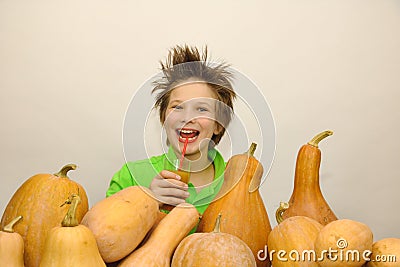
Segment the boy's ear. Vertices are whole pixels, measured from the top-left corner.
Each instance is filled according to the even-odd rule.
[[[223,128],[220,124],[216,122],[215,128],[213,133],[216,135],[218,135],[220,132],[221,134],[221,132]]]

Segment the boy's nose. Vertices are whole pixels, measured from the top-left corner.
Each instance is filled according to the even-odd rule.
[[[182,120],[180,121],[184,123],[193,122],[195,121],[195,116],[194,118],[193,114],[187,114],[187,116],[183,116]]]
[[[194,122],[196,118],[196,114],[193,112],[189,110],[185,110],[182,114],[181,122],[183,123]]]

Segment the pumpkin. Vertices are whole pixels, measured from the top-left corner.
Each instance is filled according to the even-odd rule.
[[[175,251],[173,257],[171,267],[184,267],[188,266],[195,267],[211,266],[216,267],[252,267],[256,266],[256,262],[253,253],[244,241],[233,235],[226,233],[222,233],[220,230],[221,215],[219,215],[215,223],[215,227],[213,231],[208,233],[194,233],[183,239]]]
[[[43,253],[40,264],[40,267],[76,266],[86,267],[104,267],[106,266],[99,253],[95,239],[91,231],[86,226],[79,224],[76,214],[77,207],[81,200],[79,196],[73,193],[65,203],[66,204],[70,204],[69,210],[62,221],[61,226],[54,227],[49,233],[46,239]]]
[[[316,260],[318,255],[314,255],[310,252],[314,250],[314,242],[318,234],[323,227],[320,223],[306,216],[294,216],[284,220],[274,227],[270,233],[268,239],[268,252],[274,267],[279,267],[288,266],[292,267],[299,266],[304,266],[315,267],[319,265]],[[282,208],[283,203],[281,203]]]
[[[0,266],[15,267],[24,267],[24,259],[23,255],[24,251],[24,243],[23,239],[20,234],[14,232],[13,228],[16,223],[22,218],[22,216],[18,216],[7,225],[3,229],[0,233]]]
[[[331,131],[325,131],[315,136],[310,142],[309,142],[301,147],[298,153],[296,163],[294,183],[294,188],[289,201],[289,207],[282,215],[283,219],[296,215],[307,216],[317,221],[323,225],[325,225],[332,221],[337,220],[337,218],[325,199],[321,191],[319,181],[319,171],[321,159],[321,152],[318,146],[319,142],[334,133]]]
[[[85,215],[81,223],[86,226],[93,232],[101,255],[105,262],[114,262],[123,258],[129,254],[139,245],[158,218],[159,209],[159,205],[149,189],[141,186],[130,186],[96,203]]]
[[[55,226],[59,226],[68,208],[64,207],[60,208],[60,205],[73,193],[79,193],[82,203],[78,208],[76,217],[80,221],[88,209],[88,199],[84,188],[78,183],[68,178],[68,171],[76,169],[76,164],[68,164],[55,174],[38,174],[33,176],[28,179],[19,187],[10,200],[6,207],[1,220],[2,227],[19,215],[23,216],[23,220],[14,227],[15,232],[19,233],[23,237],[24,243],[24,262],[26,266],[33,267],[37,267],[39,264],[44,245],[45,240],[49,231]]]
[[[399,265],[400,259],[400,238],[384,238],[373,243],[372,250],[372,254],[368,257],[372,260],[367,263],[366,267],[394,267]]]
[[[123,260],[118,266],[123,267],[135,266],[158,267],[169,267],[173,252],[179,244],[199,222],[199,214],[196,208],[192,205],[188,203],[181,203],[172,209],[159,223],[143,246],[136,250]]]
[[[217,200],[210,204],[202,216],[197,232],[209,232],[213,230],[218,215],[222,213],[221,228],[222,232],[234,235],[241,239],[250,247],[257,262],[257,266],[270,266],[269,260],[259,260],[257,256],[258,252],[263,249],[267,243],[268,235],[271,230],[271,228],[267,212],[262,199],[258,190],[260,185],[263,172],[263,166],[253,155],[256,148],[256,144],[252,143],[247,153],[235,155],[228,161],[224,176],[224,182],[219,193],[216,198]]]
[[[362,255],[367,251],[372,251],[373,235],[369,227],[363,223],[347,219],[340,219],[332,222],[326,225],[319,233],[315,241],[315,250],[318,255],[324,255],[324,252],[328,251],[336,250],[337,252],[330,255],[326,255],[319,263],[321,267],[341,266],[344,267],[358,267],[363,265],[366,261]]]

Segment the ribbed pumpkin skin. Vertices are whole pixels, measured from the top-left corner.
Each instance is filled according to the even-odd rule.
[[[289,203],[289,208],[284,212],[282,217],[285,219],[297,215],[310,217],[323,225],[325,225],[332,221],[337,220],[336,216],[330,208],[321,191],[319,181],[319,173],[321,158],[321,152],[318,147],[307,144],[301,147],[298,153],[295,171],[294,188]]]
[[[120,191],[111,196],[100,201],[93,206],[85,215],[81,223],[86,226],[93,232],[101,255],[105,262],[109,263],[117,261],[123,258],[133,251],[141,242],[158,218],[159,208],[158,203],[152,195],[149,189],[139,186],[131,186]]]
[[[72,227],[54,227],[49,233],[45,245],[43,255],[41,260],[40,267],[59,267],[64,266],[95,267],[104,267],[106,266],[99,253],[95,238],[89,229],[84,224]]]
[[[271,266],[268,259],[263,261],[259,260],[257,256],[258,251],[264,249],[267,243],[268,236],[271,230],[271,226],[265,206],[258,190],[261,180],[263,172],[263,168],[256,158],[250,155],[244,154],[239,154],[232,157],[228,162],[224,176],[224,182],[216,201],[211,203],[204,213],[200,222],[197,232],[211,232],[214,228],[215,222],[219,214],[221,214],[221,232],[231,234],[240,238],[250,247],[257,262],[258,267]]]
[[[358,267],[363,265],[366,261],[362,257],[362,253],[367,250],[372,251],[373,235],[369,227],[363,223],[347,219],[340,219],[332,222],[325,226],[319,233],[315,242],[315,248],[317,255],[321,255],[323,250],[336,249],[343,252],[343,255],[346,255],[346,251],[352,250],[350,251],[359,250],[360,260],[347,260],[345,256],[342,260],[340,259],[333,261],[325,257],[324,260],[319,262],[320,267],[333,267],[337,266],[350,267]],[[343,239],[347,242],[347,246],[342,249],[338,248],[338,243],[339,239]]]
[[[123,260],[118,266],[121,267],[139,266],[154,267],[169,267],[173,253],[178,245],[189,233],[197,224],[200,216],[196,208],[192,205],[188,203],[182,203],[173,208],[171,212],[164,217],[158,224],[152,232],[149,238],[143,246],[136,250]]]
[[[285,220],[276,226],[274,228],[269,235],[268,240],[268,248],[270,255],[273,250],[272,257],[272,265],[275,267],[294,267],[299,266],[316,267],[318,266],[317,262],[299,260],[301,261],[294,261],[289,258],[289,254],[292,250],[299,252],[301,260],[302,251],[307,250],[314,250],[314,242],[318,234],[323,227],[320,223],[308,217],[302,216],[293,216]],[[281,250],[285,251],[287,254],[282,257],[289,259],[286,261],[279,260],[277,253]]]
[[[23,238],[17,233],[11,233],[0,231],[0,266],[11,267],[24,267],[24,262],[23,258],[24,248]]]
[[[23,183],[14,194],[8,204],[2,217],[1,223],[2,227],[7,224],[14,218],[20,215],[23,215],[23,220],[14,227],[15,232],[19,233],[23,237],[25,249],[24,258],[25,266],[30,267],[35,267],[39,266],[41,256],[44,246],[45,240],[49,231],[56,226],[60,226],[63,218],[68,210],[67,206],[59,207],[71,193],[79,193],[82,202],[77,211],[77,219],[80,221],[88,210],[88,199],[84,188],[79,184],[68,178],[60,177],[50,174],[39,174],[30,178]]]
[[[211,232],[209,233],[195,233],[185,238],[179,245],[175,251],[172,261],[171,267],[203,267],[207,266],[220,267],[253,267],[257,265],[253,254],[250,248],[240,239],[236,236],[224,233],[217,233]]]
[[[366,266],[369,267],[394,267],[399,266],[400,262],[400,238],[384,238],[373,243],[372,250],[372,254],[369,258],[373,260],[376,259],[376,256],[386,256],[386,258],[384,262],[382,258],[381,261],[369,261]],[[387,255],[395,256],[396,258],[394,262],[393,259],[388,259]]]

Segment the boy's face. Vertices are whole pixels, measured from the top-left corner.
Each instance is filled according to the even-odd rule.
[[[195,160],[199,158],[202,153],[207,153],[208,145],[213,135],[219,133],[220,129],[215,119],[216,109],[216,96],[212,89],[205,83],[197,82],[179,86],[172,90],[166,112],[166,117],[164,125],[168,139],[174,150],[180,154],[183,149],[184,144],[187,138],[188,143],[185,156],[191,160]]]

